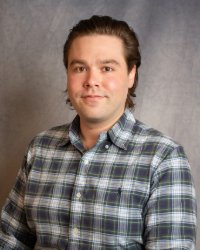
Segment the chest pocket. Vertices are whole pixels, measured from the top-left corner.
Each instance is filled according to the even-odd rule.
[[[149,184],[146,178],[148,173],[141,172],[141,168],[135,168],[130,165],[130,167],[118,165],[109,166],[109,164],[103,168],[98,168],[100,174],[96,176],[93,171],[94,167],[90,169],[93,174],[90,178],[88,177],[84,195],[85,211],[90,211],[87,217],[90,222],[97,230],[101,232],[102,242],[109,242],[114,248],[109,249],[143,249],[136,242],[142,242],[142,235],[144,227],[144,218],[143,213],[147,199],[149,190]],[[111,170],[108,170],[110,166]]]
[[[144,221],[142,213],[143,213],[144,200],[142,196],[137,193],[132,192],[125,189],[121,186],[114,187],[105,189],[107,190],[102,190],[94,191],[93,195],[94,201],[96,208],[99,208],[99,211],[95,211],[94,216],[93,222],[100,226],[100,231],[102,232],[103,242],[112,242],[116,247],[116,244],[120,247],[115,249],[143,249],[133,244],[134,240],[136,241],[141,241],[142,237],[143,227],[143,221]]]

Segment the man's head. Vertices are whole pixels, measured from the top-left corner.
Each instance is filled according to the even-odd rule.
[[[135,96],[135,90],[137,86],[138,80],[138,69],[141,63],[141,58],[139,48],[139,43],[136,35],[134,31],[130,28],[126,22],[116,20],[108,16],[93,16],[89,19],[80,21],[77,25],[74,26],[69,34],[64,47],[64,64],[67,70],[68,66],[68,58],[70,49],[73,42],[76,38],[84,36],[93,35],[107,35],[119,38],[122,41],[124,50],[124,56],[127,67],[129,73],[135,65],[136,68],[136,72],[133,86],[129,89],[127,97],[125,107],[134,107],[134,104],[131,98]]]

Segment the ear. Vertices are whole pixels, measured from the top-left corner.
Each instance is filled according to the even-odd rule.
[[[128,76],[129,82],[128,87],[131,88],[132,88],[134,83],[136,72],[136,66],[135,64],[129,73]]]

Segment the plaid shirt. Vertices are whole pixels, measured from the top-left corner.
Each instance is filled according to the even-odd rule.
[[[127,109],[124,114],[116,124],[107,132],[101,134],[98,141],[94,147],[86,151],[81,143],[79,136],[79,120],[78,115],[70,125],[60,126],[40,134],[31,142],[15,184],[3,209],[0,236],[0,249],[68,249],[72,250],[129,249],[177,249],[194,250],[196,214],[196,203],[189,165],[182,147],[178,145],[167,137],[135,120],[131,112]]]

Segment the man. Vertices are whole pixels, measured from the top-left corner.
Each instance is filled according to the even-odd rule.
[[[135,119],[131,111],[134,104],[131,98],[134,94],[138,78],[138,68],[140,64],[139,44],[135,33],[125,22],[116,20],[105,16],[94,16],[89,19],[80,21],[71,31],[64,46],[64,62],[67,73],[67,87],[70,104],[74,107],[78,114],[71,124],[61,126],[42,133],[34,138],[29,147],[15,185],[11,192],[2,212],[0,243],[1,249],[96,249],[185,249],[192,250],[195,246],[196,204],[190,168],[182,147],[159,132],[146,126]]]

